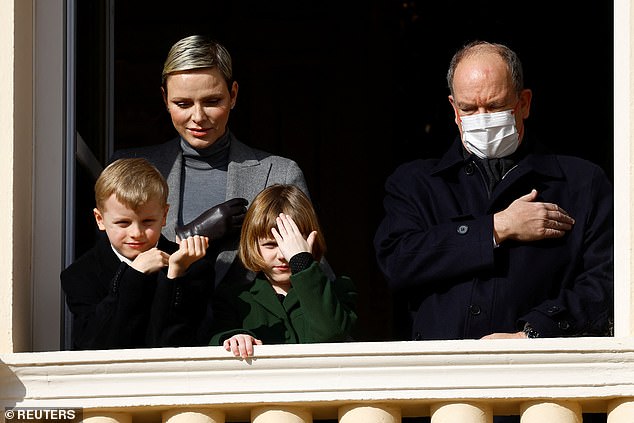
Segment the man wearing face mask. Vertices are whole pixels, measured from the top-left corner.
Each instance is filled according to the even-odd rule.
[[[529,115],[532,92],[524,87],[521,63],[515,53],[506,46],[479,41],[468,44],[453,56],[447,76],[451,103],[460,135],[441,159],[414,160],[401,166],[386,180],[385,216],[376,233],[374,242],[378,262],[396,296],[407,299],[412,340],[520,338],[611,335],[613,313],[613,189],[601,167],[579,158],[539,153],[527,136],[524,121]]]

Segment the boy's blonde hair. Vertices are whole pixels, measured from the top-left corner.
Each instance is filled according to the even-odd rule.
[[[246,214],[242,226],[240,244],[238,253],[239,257],[247,269],[256,272],[263,271],[266,265],[260,253],[258,240],[263,239],[274,238],[271,231],[273,227],[277,228],[276,219],[281,212],[292,217],[303,236],[307,237],[312,231],[318,231],[312,249],[312,255],[318,262],[326,252],[326,244],[318,220],[316,213],[310,200],[302,190],[295,185],[285,184],[275,184],[264,189],[255,197]]]
[[[103,210],[105,202],[114,193],[118,201],[133,211],[151,200],[158,200],[162,206],[167,206],[168,188],[166,181],[157,169],[145,159],[139,158],[123,158],[115,161],[105,168],[101,173],[95,184],[95,198],[96,206],[99,210]]]

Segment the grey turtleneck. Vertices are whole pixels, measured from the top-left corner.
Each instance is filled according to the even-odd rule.
[[[211,207],[226,201],[227,172],[229,151],[229,137],[227,132],[207,149],[195,149],[181,138],[181,148],[183,152],[183,161],[181,183],[181,200],[179,218],[179,224],[187,224]]]

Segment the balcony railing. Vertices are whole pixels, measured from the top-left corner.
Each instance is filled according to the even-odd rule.
[[[427,416],[438,422],[484,423],[499,415],[522,415],[522,422],[581,422],[581,413],[608,413],[608,423],[634,423],[634,338],[553,339],[393,342],[257,346],[254,359],[240,360],[219,347],[177,348],[68,352],[17,353],[0,355],[0,401],[3,407],[32,408],[82,408],[86,422],[198,422],[251,421],[259,423],[306,422],[323,419],[337,419],[341,422],[400,422],[402,417]]]

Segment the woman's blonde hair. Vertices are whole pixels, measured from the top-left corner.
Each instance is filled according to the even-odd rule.
[[[256,272],[262,271],[266,265],[260,253],[259,240],[273,238],[271,229],[277,226],[276,219],[281,212],[292,217],[303,236],[307,237],[312,231],[318,231],[312,249],[312,254],[315,260],[319,261],[326,252],[326,244],[318,220],[317,216],[311,201],[303,191],[295,185],[285,184],[275,184],[264,189],[254,199],[245,216],[241,232],[240,244],[238,253],[239,257],[247,269]]]
[[[114,161],[102,171],[95,184],[95,198],[96,206],[99,210],[103,210],[105,202],[114,193],[118,201],[133,211],[151,200],[158,200],[162,207],[167,205],[168,191],[168,186],[165,180],[158,170],[144,158],[126,158]]]
[[[219,43],[207,37],[200,35],[193,35],[184,38],[178,41],[172,46],[164,63],[162,74],[162,86],[166,90],[166,80],[169,75],[173,73],[197,69],[210,68],[218,68],[227,84],[227,88],[231,89],[233,80],[232,69],[232,60],[230,55],[226,48]]]

